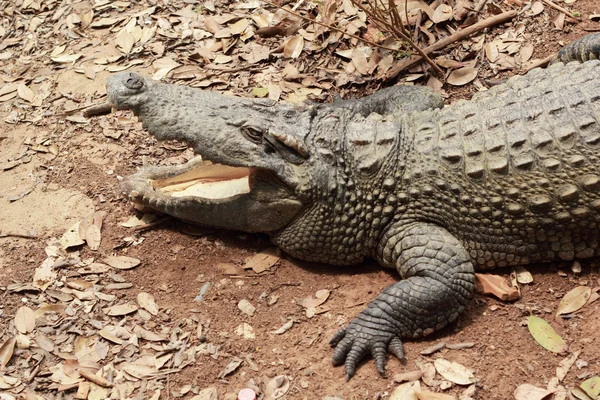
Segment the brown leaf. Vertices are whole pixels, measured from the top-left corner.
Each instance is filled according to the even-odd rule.
[[[560,315],[567,314],[574,312],[586,305],[590,297],[592,292],[592,288],[585,286],[580,286],[573,289],[566,294],[560,302],[557,311],[556,316]]]
[[[128,54],[130,53],[136,41],[136,40],[132,33],[126,32],[124,32],[118,35],[115,41],[115,43],[120,49],[123,53]]]
[[[543,12],[545,8],[542,2],[541,1],[537,1],[533,3],[531,7],[531,16],[535,16]]]
[[[0,347],[0,370],[3,370],[9,362],[13,354],[16,343],[16,337],[11,337],[4,342]]]
[[[516,389],[513,394],[516,400],[542,400],[548,397],[554,391],[548,391],[548,390],[537,387],[530,384],[520,384]]]
[[[33,101],[35,95],[33,91],[27,86],[23,83],[20,83],[17,88],[17,92],[20,98],[29,102]]]
[[[159,308],[155,301],[154,297],[151,294],[143,292],[140,292],[137,296],[137,301],[139,305],[151,314],[153,315],[157,315],[159,310]]]
[[[369,70],[368,61],[365,53],[357,48],[352,49],[352,55],[351,57],[352,63],[356,69],[361,75],[365,75],[369,74]]]
[[[571,367],[575,362],[581,352],[582,351],[577,351],[570,356],[566,358],[561,361],[556,369],[556,376],[560,382],[562,381],[570,369]]]
[[[457,70],[453,71],[450,75],[447,80],[448,83],[454,86],[461,86],[466,84],[474,80],[477,76],[478,72],[478,68],[468,67],[464,67]]]
[[[129,314],[134,312],[138,310],[138,307],[134,305],[129,303],[124,303],[126,304],[115,305],[111,307],[107,308],[103,310],[107,315],[112,316],[121,316]]]
[[[88,246],[91,250],[95,251],[99,249],[102,237],[100,228],[96,225],[91,225],[86,228],[85,234],[85,240]]]
[[[297,35],[285,41],[284,47],[283,54],[285,58],[298,58],[302,51],[304,47],[304,41],[303,36]]]
[[[268,270],[280,260],[280,256],[276,247],[270,247],[257,254],[253,256],[247,260],[243,267],[245,269],[252,269],[256,273],[261,273]]]
[[[449,20],[452,16],[453,12],[452,7],[446,4],[441,3],[435,10],[431,19],[434,23],[438,23],[443,22]]]
[[[103,261],[107,264],[114,268],[122,270],[126,270],[131,269],[137,266],[141,263],[140,260],[132,257],[122,256],[108,256]]]
[[[477,292],[485,294],[491,294],[503,301],[511,301],[519,299],[519,293],[518,289],[514,287],[510,287],[505,278],[497,275],[476,273],[476,288]]]
[[[235,357],[225,366],[225,367],[218,375],[218,379],[222,379],[234,372],[241,365],[243,361],[242,359]]]
[[[24,334],[27,333],[32,332],[35,327],[36,319],[34,311],[28,307],[23,306],[18,309],[14,318],[14,323],[16,328],[19,332]]]
[[[418,380],[424,375],[424,371],[420,370],[416,370],[414,371],[406,372],[395,374],[392,378],[395,382],[399,383],[406,382],[410,382]]]
[[[443,359],[439,358],[434,361],[435,368],[439,374],[447,380],[460,385],[469,385],[477,381],[473,374],[473,371],[455,362],[453,362]]]

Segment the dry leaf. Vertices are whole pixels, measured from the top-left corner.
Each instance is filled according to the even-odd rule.
[[[23,306],[18,309],[14,318],[14,323],[16,328],[19,332],[24,334],[27,333],[32,332],[35,327],[36,319],[34,311],[28,307]]]
[[[542,400],[548,396],[554,392],[548,390],[537,387],[530,384],[522,384],[517,387],[513,394],[516,400]]]
[[[85,234],[85,240],[89,248],[94,251],[98,250],[100,246],[101,240],[101,231],[99,227],[95,225],[91,225],[86,228]]]
[[[141,263],[139,259],[134,258],[126,256],[108,256],[103,261],[110,266],[122,270],[126,270],[131,269],[137,266]]]
[[[284,396],[288,391],[290,387],[290,378],[284,375],[279,375],[272,379],[266,384],[265,391],[265,400],[272,400],[280,398]]]
[[[120,49],[123,53],[128,54],[130,53],[136,41],[136,40],[133,34],[127,32],[123,32],[115,39],[115,43]]]
[[[133,227],[144,226],[148,225],[154,221],[155,221],[157,217],[156,214],[146,213],[142,215],[142,218],[138,218],[137,216],[131,216],[126,222],[119,224],[122,226],[130,228]]]
[[[422,370],[416,370],[414,371],[406,372],[395,374],[392,378],[395,382],[399,383],[406,382],[410,382],[418,380],[424,375],[424,371]]]
[[[571,367],[575,362],[581,352],[577,351],[570,356],[566,358],[561,361],[556,369],[556,376],[560,382],[562,381],[568,372]]]
[[[233,59],[233,57],[226,55],[222,54],[219,54],[214,58],[213,62],[216,64],[223,64],[231,62]]]
[[[90,26],[92,28],[106,28],[111,26],[114,25],[122,20],[122,18],[102,18],[98,20],[91,23]]]
[[[590,297],[592,292],[592,288],[585,286],[580,286],[575,288],[570,291],[563,297],[558,306],[556,316],[560,315],[567,314],[574,312],[586,305]]]
[[[528,284],[533,282],[533,275],[522,266],[515,266],[514,269],[516,275],[516,279],[518,283],[523,284]]]
[[[418,400],[456,400],[455,396],[448,394],[442,393],[438,393],[427,391],[417,391],[416,394]]]
[[[52,257],[47,257],[44,261],[40,267],[36,268],[34,273],[32,285],[37,288],[44,291],[52,284],[57,280],[57,273],[53,270],[54,260]]]
[[[237,35],[241,34],[247,29],[249,25],[249,21],[246,18],[238,20],[236,23],[229,25],[229,27],[233,35]]]
[[[484,48],[486,55],[486,56],[490,62],[495,62],[499,56],[499,52],[496,40],[491,42],[487,43]]]
[[[478,72],[478,68],[468,67],[464,67],[459,69],[452,72],[449,76],[447,80],[448,83],[454,86],[461,86],[466,84],[474,80],[477,76]]]
[[[214,387],[210,387],[200,391],[197,395],[193,396],[190,400],[218,400],[218,396],[217,389]]]
[[[55,57],[51,57],[51,60],[57,63],[73,63],[77,61],[82,55],[80,54],[65,54]]]
[[[234,357],[218,375],[219,380],[224,378],[235,371],[242,364],[243,360],[239,358],[235,357]]]
[[[159,308],[155,301],[154,297],[150,294],[144,292],[140,292],[137,296],[137,301],[140,306],[151,314],[153,315],[157,315],[159,310]]]
[[[544,10],[544,6],[542,2],[538,1],[537,1],[533,3],[531,7],[531,16],[535,16],[543,12]]]
[[[435,359],[434,364],[435,368],[439,374],[447,380],[460,385],[469,385],[477,381],[473,374],[472,370],[468,369],[460,364],[443,359]]]
[[[528,316],[528,327],[531,334],[536,341],[543,347],[552,352],[559,353],[563,353],[567,351],[568,347],[564,341],[545,320],[536,316]]]
[[[247,260],[243,267],[245,269],[252,269],[256,273],[261,273],[268,270],[280,260],[280,256],[276,247],[270,247],[258,253]]]
[[[62,236],[59,240],[62,248],[65,249],[82,245],[86,242],[82,239],[79,233],[79,226],[82,221],[78,221],[67,230]]]
[[[398,386],[391,394],[388,400],[418,400],[417,393],[421,391],[420,388],[420,383],[417,379],[417,381],[404,383]]]
[[[533,54],[534,50],[534,46],[530,44],[529,44],[522,46],[519,52],[518,56],[519,62],[524,63],[530,60]]]
[[[361,75],[365,75],[369,74],[369,70],[368,61],[365,53],[357,48],[352,49],[352,63],[356,69]]]
[[[17,92],[20,98],[29,102],[33,101],[35,95],[33,91],[23,83],[20,83],[17,88]]]
[[[452,7],[446,4],[441,3],[435,10],[431,19],[434,23],[438,23],[443,22],[448,20],[452,17],[453,13]]]
[[[297,35],[285,41],[284,47],[283,54],[285,58],[298,58],[302,51],[304,47],[304,39],[301,35]]]
[[[107,308],[103,310],[107,315],[112,316],[121,316],[129,314],[134,312],[138,310],[138,307],[134,305],[129,303],[124,303],[126,304],[115,305],[111,307]]]
[[[4,342],[0,347],[0,370],[3,370],[9,362],[13,354],[16,343],[16,337],[11,337]]]

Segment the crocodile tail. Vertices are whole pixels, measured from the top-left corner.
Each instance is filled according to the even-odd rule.
[[[597,33],[589,34],[567,45],[560,50],[550,63],[553,64],[558,62],[567,63],[573,61],[583,62],[594,59],[600,59],[600,32]]]

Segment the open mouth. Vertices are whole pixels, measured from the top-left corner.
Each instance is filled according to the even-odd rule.
[[[251,168],[241,167],[233,167],[225,165],[205,162],[197,165],[179,174],[166,177],[151,179],[151,185],[154,190],[161,192],[172,197],[184,197],[189,196],[214,200],[215,199],[226,199],[237,195],[250,193],[250,188],[249,179],[251,172]]]

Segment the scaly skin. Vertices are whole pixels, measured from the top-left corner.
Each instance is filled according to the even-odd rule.
[[[284,211],[262,228],[280,248],[300,259],[342,265],[354,264],[372,256],[384,267],[396,268],[403,279],[387,288],[332,339],[335,363],[344,364],[347,378],[352,376],[360,359],[370,352],[383,375],[387,351],[403,359],[402,340],[428,335],[455,320],[465,308],[474,289],[474,271],[536,262],[582,259],[598,255],[600,214],[600,61],[556,65],[544,70],[537,69],[477,95],[473,99],[439,110],[436,96],[425,96],[415,111],[401,105],[424,94],[418,91],[395,90],[359,101],[299,106],[267,104],[261,100],[234,99],[188,88],[155,83],[135,74],[119,74],[108,80],[109,100],[119,108],[133,108],[151,134],[159,138],[185,139],[204,158],[229,165],[251,167],[257,177],[248,196],[271,201],[262,213]],[[124,183],[125,194],[133,200],[185,219],[228,229],[253,229],[231,225],[225,216],[207,217],[215,207],[212,201],[197,199],[155,201],[158,195],[146,181],[164,173],[142,171]],[[257,223],[261,215],[233,206],[227,212],[238,212],[245,221]],[[275,198],[294,206],[274,204]],[[250,121],[254,130],[249,134],[245,128]],[[139,182],[133,192],[132,181]]]
[[[556,62],[567,63],[572,61],[583,62],[590,60],[600,59],[600,32],[588,35],[587,35],[569,44],[559,51],[556,56],[551,62],[551,64],[558,63]]]

